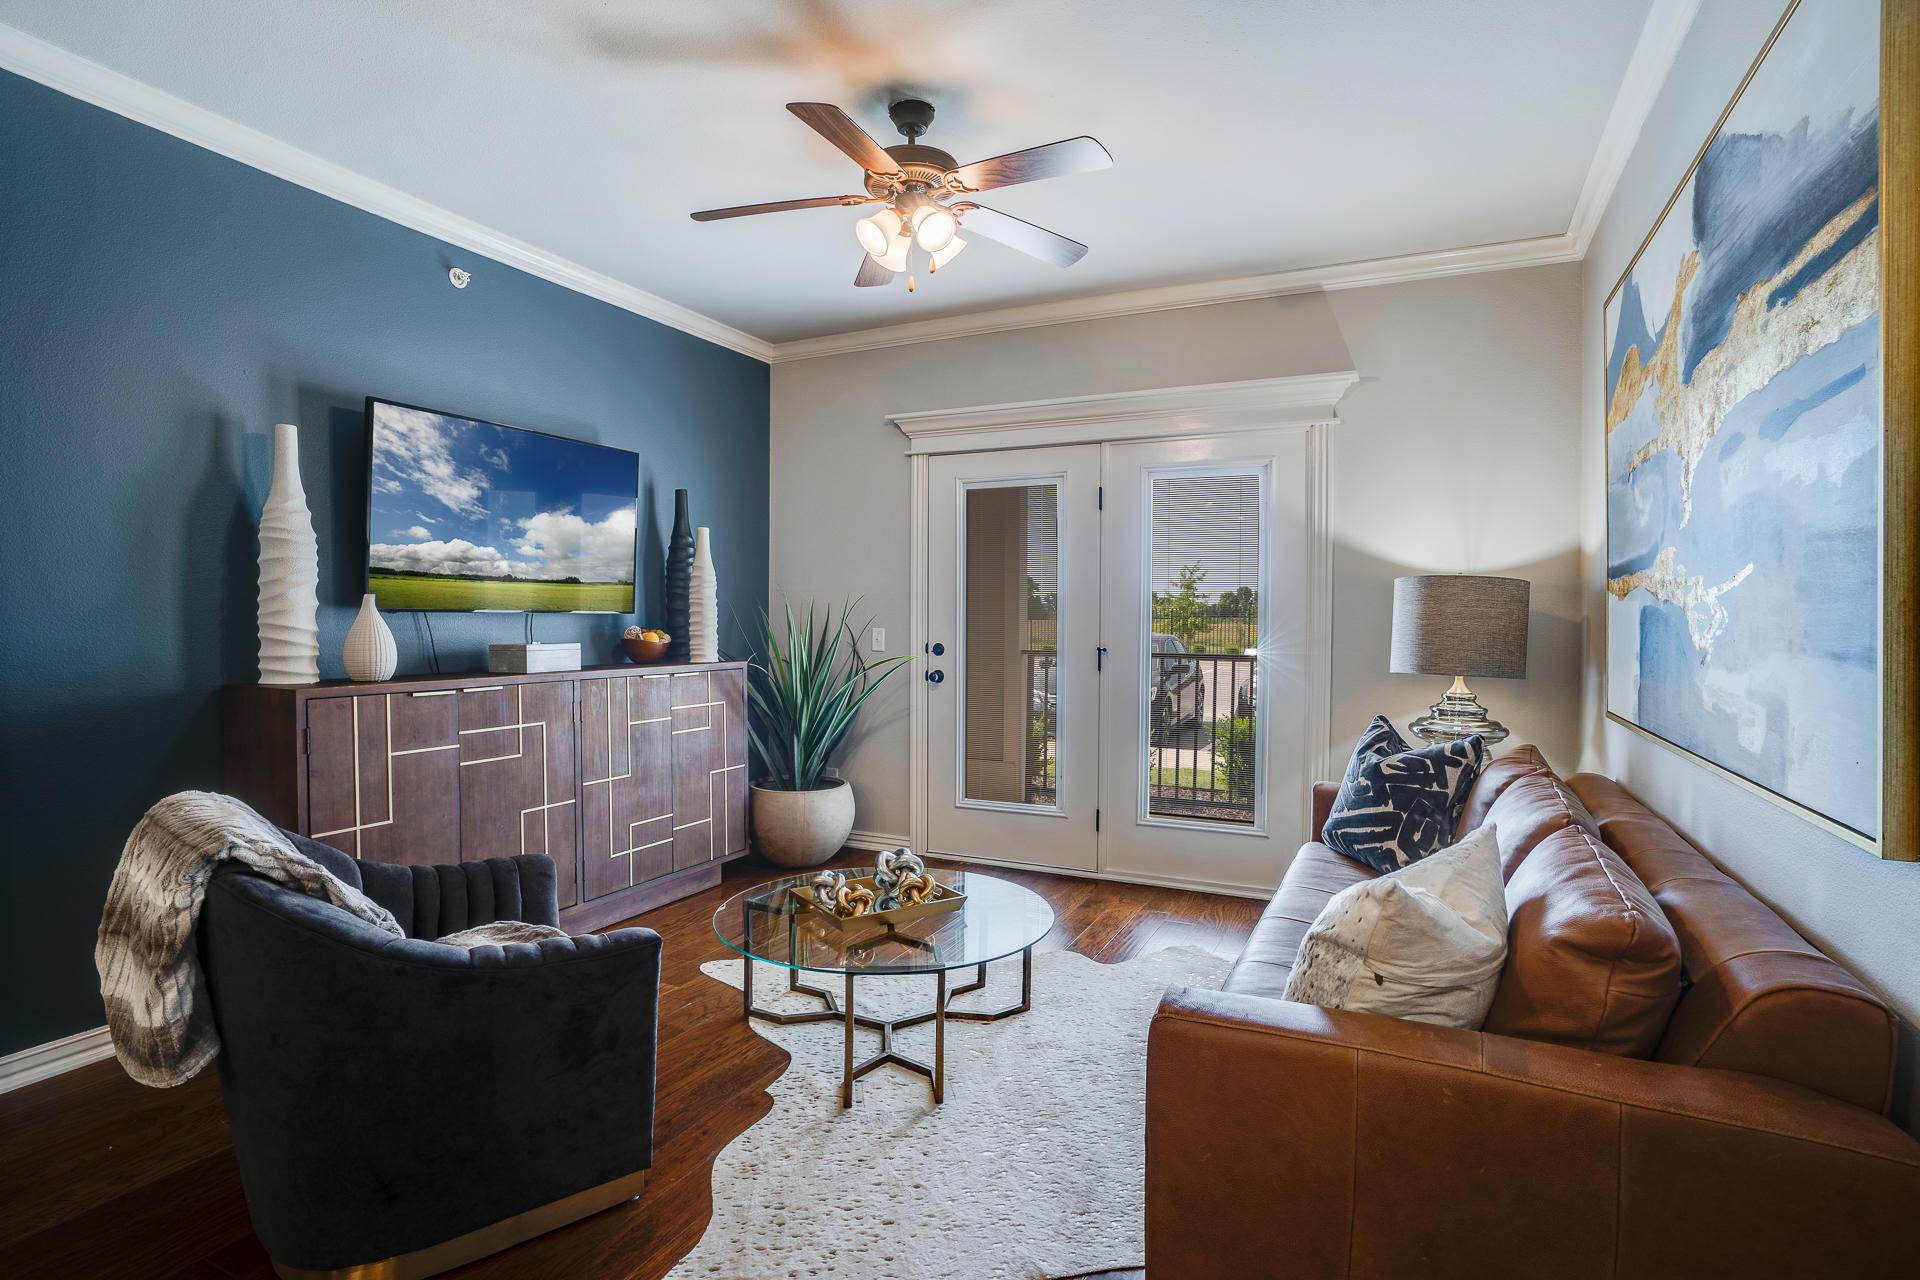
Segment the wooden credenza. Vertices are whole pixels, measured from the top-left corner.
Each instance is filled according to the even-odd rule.
[[[547,852],[558,864],[562,925],[576,932],[600,927],[719,882],[721,864],[747,850],[747,749],[744,663],[664,667],[614,666],[559,673],[406,677],[381,683],[329,682],[303,687],[227,686],[223,692],[223,767],[225,789],[279,824],[367,860],[426,865],[525,853]]]

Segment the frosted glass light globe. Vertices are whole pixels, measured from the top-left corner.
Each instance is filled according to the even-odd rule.
[[[894,243],[899,237],[902,221],[898,213],[890,207],[885,207],[868,217],[860,220],[855,224],[856,235],[863,249],[878,261],[890,252]]]
[[[958,220],[950,210],[937,205],[926,205],[914,211],[913,226],[915,238],[922,249],[931,254],[937,254],[953,240],[958,230]]]
[[[932,270],[937,271],[961,253],[969,242],[955,234],[943,248],[931,254]]]

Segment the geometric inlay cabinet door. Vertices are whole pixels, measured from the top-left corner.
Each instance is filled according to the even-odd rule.
[[[557,866],[560,907],[576,903],[578,845],[572,684],[566,680],[468,687],[458,690],[460,799],[459,803],[460,861],[543,852],[553,858]]]
[[[738,667],[711,672],[713,686],[724,716],[724,801],[722,854],[727,855],[745,853],[749,842],[748,809],[748,738],[746,726],[746,672]]]
[[[460,789],[456,700],[448,691],[374,694],[313,699],[308,705],[308,827],[313,837],[359,858],[417,865],[454,862],[460,859]]]
[[[745,750],[743,682],[737,670],[692,672],[673,676],[672,735],[674,835],[673,867],[677,870],[724,856],[745,844]]]
[[[590,900],[652,880],[675,869],[673,790],[669,767],[673,677],[661,674],[579,679],[582,878],[584,898]]]
[[[470,862],[489,857],[544,853],[555,859],[561,925],[575,931],[598,929],[721,882],[721,863],[747,851],[748,749],[744,663],[638,667],[622,663],[570,672],[419,674],[378,682],[331,681],[309,686],[228,685],[222,690],[222,779],[226,789],[274,822],[366,860],[419,865]]]

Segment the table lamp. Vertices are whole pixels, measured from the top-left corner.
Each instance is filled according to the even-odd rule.
[[[1426,715],[1411,722],[1412,731],[1429,744],[1452,741],[1480,733],[1490,745],[1506,738],[1510,731],[1490,717],[1466,684],[1466,677],[1523,678],[1526,672],[1530,583],[1523,579],[1459,574],[1398,577],[1395,581],[1390,661],[1390,672],[1452,676],[1453,684]]]

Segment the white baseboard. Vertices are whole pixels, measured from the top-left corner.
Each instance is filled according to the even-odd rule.
[[[113,1056],[113,1050],[107,1027],[99,1027],[13,1053],[0,1059],[0,1093],[20,1088]]]
[[[863,850],[877,851],[897,849],[912,844],[907,836],[888,833],[855,830],[850,833],[846,842],[846,847]]]
[[[1139,885],[1261,900],[1270,899],[1277,890],[1273,887],[1216,882],[1178,877],[1065,868],[1021,861],[971,856],[937,851],[929,856],[939,859],[989,867],[1001,867],[1060,876]]]

